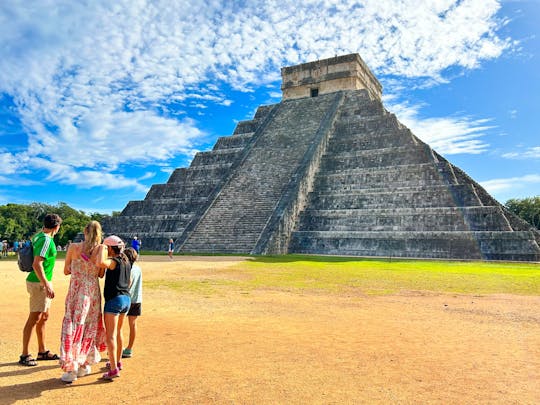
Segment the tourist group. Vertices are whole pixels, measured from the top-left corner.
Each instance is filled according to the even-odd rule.
[[[25,281],[30,299],[29,315],[23,330],[22,351],[18,363],[24,366],[36,366],[39,361],[58,361],[62,369],[61,381],[71,383],[82,377],[91,374],[91,366],[101,361],[100,352],[107,351],[108,360],[106,364],[107,370],[101,378],[109,381],[119,377],[123,366],[122,359],[131,357],[137,329],[137,317],[141,315],[142,293],[142,280],[141,269],[137,263],[139,242],[136,247],[126,247],[122,239],[114,235],[108,236],[102,241],[102,228],[98,221],[90,221],[84,228],[84,239],[79,243],[71,243],[67,249],[63,274],[71,276],[65,303],[65,314],[63,319],[59,354],[51,353],[44,340],[46,323],[48,318],[51,302],[55,295],[52,279],[57,254],[57,250],[53,238],[59,230],[63,219],[56,214],[47,214],[44,219],[42,230],[32,237],[33,257],[32,270]],[[39,351],[35,359],[29,352],[29,344],[35,330]],[[128,345],[124,347],[122,328],[126,315],[128,319],[130,333]],[[105,276],[103,293],[104,303],[103,308],[99,280]]]

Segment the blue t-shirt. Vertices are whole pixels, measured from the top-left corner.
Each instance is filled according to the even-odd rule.
[[[135,238],[132,242],[132,248],[136,250],[138,252],[139,252],[141,243],[141,241],[137,239],[136,241]]]

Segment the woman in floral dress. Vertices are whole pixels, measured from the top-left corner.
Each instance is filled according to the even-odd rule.
[[[101,225],[96,221],[91,221],[84,229],[84,241],[80,243],[74,243],[70,245],[66,255],[64,270],[64,274],[71,275],[70,284],[65,303],[65,314],[62,326],[60,363],[64,373],[60,379],[65,382],[70,383],[83,376],[88,375],[91,371],[90,366],[97,363],[101,360],[100,351],[106,351],[106,338],[101,309],[101,293],[98,277],[103,277],[105,270],[105,261],[107,257],[107,251],[101,243],[102,235]]]

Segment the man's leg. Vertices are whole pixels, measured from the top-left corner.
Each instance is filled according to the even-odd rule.
[[[40,312],[30,312],[27,320],[23,330],[23,345],[22,356],[25,356],[29,354],[29,342],[34,328],[38,322],[41,314]],[[38,336],[38,342],[39,340],[39,334]],[[41,351],[41,346],[40,349]]]
[[[42,312],[41,315],[38,320],[36,326],[36,331],[38,343],[38,347],[39,353],[42,353],[46,351],[45,340],[45,328],[46,322],[48,319],[49,314],[48,311],[46,312]]]

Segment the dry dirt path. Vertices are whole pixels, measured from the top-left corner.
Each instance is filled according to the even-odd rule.
[[[48,361],[29,368],[17,365],[22,330],[28,307],[23,274],[16,270],[14,262],[0,262],[0,280],[3,288],[0,297],[0,404],[61,404],[68,403],[133,404],[137,403],[236,404],[505,404],[540,404],[540,297],[451,295],[425,292],[405,292],[390,296],[339,295],[332,293],[276,291],[261,289],[249,292],[225,289],[216,294],[145,287],[142,317],[139,321],[140,333],[131,359],[126,359],[121,378],[109,383],[99,380],[102,370],[96,364],[91,375],[66,386],[59,379],[61,372],[57,364]],[[145,257],[141,264],[146,283],[159,279],[206,280],[216,277],[235,277],[234,272],[219,273],[245,259],[237,258],[204,258],[182,257],[170,263],[166,257]],[[61,272],[63,264],[60,260],[54,280],[57,294],[52,308],[47,339],[52,350],[58,350],[64,298],[69,281]],[[35,337],[30,349],[36,354]]]

